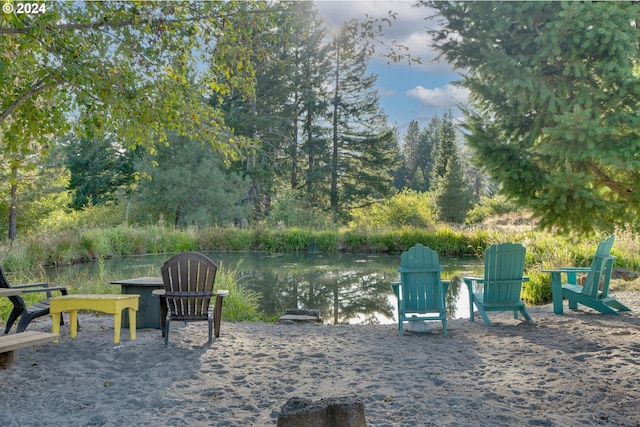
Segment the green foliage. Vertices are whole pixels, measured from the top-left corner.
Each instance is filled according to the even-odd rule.
[[[381,200],[392,193],[393,177],[391,172],[394,168],[399,149],[394,130],[390,128],[380,109],[378,96],[374,86],[377,79],[376,74],[367,74],[368,63],[374,51],[370,47],[366,40],[362,39],[359,26],[352,22],[343,24],[339,31],[333,35],[329,56],[332,62],[331,76],[335,79],[330,83],[334,89],[333,98],[329,108],[329,115],[332,123],[331,136],[331,151],[326,154],[330,161],[331,181],[329,191],[331,208],[337,220],[347,216],[352,207],[359,206]]]
[[[611,231],[628,223],[640,230],[640,194],[632,187],[640,178],[640,158],[636,155],[639,145],[640,116],[637,112],[640,95],[640,75],[638,71],[640,48],[637,20],[640,15],[640,4],[632,2],[466,2],[463,6],[457,2],[427,1],[422,3],[437,10],[443,21],[431,32],[434,47],[454,66],[465,71],[463,85],[470,90],[473,104],[466,113],[467,140],[474,151],[476,164],[501,185],[501,190],[522,205],[532,209],[544,227],[589,234],[595,230]]]
[[[166,219],[175,227],[194,225],[232,224],[235,219],[248,217],[250,206],[240,203],[247,190],[248,184],[237,174],[225,169],[220,156],[208,145],[182,137],[172,136],[169,145],[159,147],[155,156],[146,152],[136,164],[136,168],[144,176],[139,180],[136,193],[131,196],[131,216],[144,223],[153,223]]]
[[[286,228],[299,227],[311,229],[326,229],[331,223],[331,219],[328,213],[312,203],[308,200],[304,199],[298,194],[291,192],[284,192],[279,194],[273,203],[266,220],[266,224],[271,227],[284,227]]]
[[[434,217],[431,200],[428,193],[420,193],[413,190],[403,190],[403,191],[384,201],[359,209],[353,211],[349,225],[350,229],[372,230],[406,228],[405,227],[427,228],[434,226]]]
[[[529,282],[524,283],[521,296],[524,301],[530,304],[540,304],[552,301],[551,281],[549,273],[533,272],[531,274],[525,273],[530,278]]]
[[[176,2],[56,2],[47,5],[46,13],[25,15],[0,13],[0,55],[3,59],[0,69],[0,81],[5,82],[0,99],[0,169],[10,171],[10,185],[15,189],[20,183],[22,172],[32,170],[40,158],[48,154],[56,139],[73,130],[93,141],[107,135],[128,147],[147,147],[152,151],[157,143],[165,143],[169,132],[187,135],[209,145],[227,159],[236,160],[250,145],[245,138],[235,137],[225,125],[221,111],[201,101],[206,97],[220,97],[233,91],[248,97],[253,96],[254,62],[251,57],[258,54],[260,45],[253,42],[252,33],[262,27],[271,28],[273,12],[262,2],[198,2],[191,4]],[[10,239],[17,234],[17,197],[11,197],[12,213],[9,219]],[[211,67],[204,71],[196,69],[203,63]],[[76,208],[85,201],[82,197],[75,204]],[[197,81],[188,77],[198,75]]]
[[[228,290],[229,294],[223,301],[222,317],[226,321],[257,321],[264,320],[262,315],[258,311],[260,295],[252,291],[247,290],[238,280],[235,272],[220,268],[216,276],[215,290],[221,289]],[[64,284],[70,293],[99,294],[113,293],[113,287],[110,282],[123,279],[115,276],[106,269],[100,267],[98,275],[91,274],[85,269],[68,269],[58,277],[59,284]],[[5,269],[16,273],[7,273],[9,281],[14,284],[41,282],[46,281],[46,277],[41,270],[22,269],[17,271],[12,269]],[[0,302],[0,319],[7,319],[12,307],[8,299],[4,298]],[[33,293],[31,294],[23,294],[23,298],[28,305],[34,304],[42,299],[42,294]],[[158,275],[158,271],[151,269],[146,275],[153,276]],[[101,264],[103,259],[99,258],[97,262]]]
[[[431,171],[431,190],[434,202],[436,214],[440,221],[455,223],[463,223],[467,213],[471,207],[472,197],[469,185],[465,178],[457,146],[452,114],[450,110],[443,118],[438,127],[438,144],[434,146],[434,165]]]
[[[111,228],[47,233],[17,240],[11,245],[0,246],[0,262],[16,283],[47,281],[42,266],[64,264],[92,260],[100,260],[109,257],[151,253],[174,253],[186,250],[213,251],[250,251],[313,252],[399,253],[418,243],[428,246],[443,256],[480,257],[491,243],[522,242],[527,249],[525,274],[531,279],[524,287],[523,296],[528,303],[539,304],[550,302],[550,275],[541,270],[570,266],[588,266],[597,245],[605,236],[589,239],[575,239],[543,232],[489,232],[481,230],[456,230],[449,227],[438,227],[434,230],[408,228],[378,232],[289,229],[278,230],[222,228],[187,229],[183,231],[155,226],[143,228],[139,227],[120,226]],[[637,271],[640,264],[640,239],[634,231],[619,230],[613,252],[617,256],[615,267]],[[67,283],[78,283],[79,290],[86,293],[109,293],[104,287],[110,280],[107,271],[102,271],[99,279],[76,277],[61,280]],[[255,295],[240,288],[238,293],[243,301],[238,311],[248,313],[245,302],[254,300]],[[233,289],[234,283],[226,282],[223,274],[217,286],[221,289]],[[83,274],[81,269],[68,269],[78,275]],[[234,281],[233,272],[229,272],[229,280]],[[0,300],[0,314],[4,310]]]
[[[65,156],[65,162],[71,175],[67,188],[73,192],[73,200],[69,205],[74,209],[78,210],[87,205],[101,204],[116,201],[122,190],[132,183],[134,179],[133,160],[133,151],[129,151],[116,142],[106,138],[89,140],[85,138],[77,138],[69,137],[63,143],[63,149]]]
[[[489,197],[485,196],[481,197],[479,203],[467,212],[465,223],[470,224],[477,224],[489,217],[508,213],[516,211],[516,209],[502,194],[497,196]]]
[[[214,226],[212,227],[201,227],[195,237],[198,250],[240,251],[250,251],[252,247],[253,233],[251,230],[247,229]]]
[[[226,2],[176,3],[92,2],[86,3],[58,2],[48,6],[46,13],[26,16],[0,14],[0,33],[5,41],[0,48],[0,56],[6,59],[0,69],[3,81],[12,81],[1,94],[0,129],[4,137],[11,137],[11,145],[4,148],[13,152],[28,149],[32,139],[44,144],[50,134],[59,136],[69,125],[68,120],[78,120],[82,128],[93,137],[113,130],[128,143],[151,147],[168,129],[191,135],[233,153],[235,142],[221,137],[220,115],[209,108],[204,108],[199,101],[205,93],[224,94],[232,89],[252,94],[253,63],[250,59],[256,46],[251,40],[251,31],[269,23],[269,13],[261,4]],[[211,73],[200,73],[202,80],[197,84],[187,78],[196,68],[196,62],[190,59],[195,50],[201,55],[200,63],[212,64]]]
[[[223,298],[223,303],[222,316],[223,320],[230,322],[249,321],[259,321],[264,320],[263,316],[258,312],[260,298],[260,294],[249,290],[238,281],[237,274],[233,271],[228,271],[221,268],[216,276],[215,290],[225,289],[229,291],[229,295]]]

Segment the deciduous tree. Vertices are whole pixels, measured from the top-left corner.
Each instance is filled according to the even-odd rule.
[[[203,95],[221,96],[234,88],[252,96],[253,72],[251,57],[255,46],[247,29],[266,24],[269,19],[262,2],[90,2],[42,2],[37,14],[0,13],[0,149],[6,168],[12,171],[12,185],[16,184],[18,170],[28,167],[33,154],[46,154],[56,136],[61,136],[76,124],[91,139],[111,132],[129,145],[153,147],[156,141],[165,142],[167,130],[188,135],[208,143],[227,156],[237,157],[242,147],[237,139],[229,138],[219,111],[201,102]],[[212,65],[195,83],[187,77],[202,61]],[[15,237],[15,230],[10,227],[10,238]]]

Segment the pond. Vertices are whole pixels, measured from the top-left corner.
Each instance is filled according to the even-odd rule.
[[[319,310],[326,324],[394,324],[397,320],[396,298],[391,289],[390,282],[398,280],[399,255],[375,254],[323,254],[205,253],[224,271],[235,271],[238,282],[245,288],[261,295],[259,310],[268,316],[277,316],[292,307]],[[160,276],[160,265],[171,255],[163,254],[108,259],[100,263],[92,263],[60,268],[49,273],[52,281],[66,269],[87,269],[86,274],[96,278],[102,269],[109,271],[109,276],[123,279],[144,276]],[[481,274],[483,266],[481,260],[474,258],[459,259],[442,257],[443,279],[453,279],[457,277]],[[469,318],[468,292],[461,280],[452,280],[447,297],[448,312],[451,318]]]

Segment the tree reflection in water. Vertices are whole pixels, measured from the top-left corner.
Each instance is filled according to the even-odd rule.
[[[396,298],[389,283],[398,279],[399,254],[319,254],[205,253],[223,270],[234,271],[241,285],[260,294],[260,311],[269,317],[281,315],[286,309],[295,308],[313,309],[321,312],[324,322],[334,324],[394,324],[397,320]],[[452,279],[447,298],[448,315],[453,318],[468,317],[468,292],[459,277],[481,274],[483,266],[480,259],[460,259],[441,257],[440,261],[444,268],[443,279]],[[87,269],[86,275],[100,275],[100,269],[107,269],[114,277],[123,278],[156,275],[160,276],[160,266],[171,254],[162,254],[109,259],[102,262],[72,266],[74,270]]]
[[[237,270],[244,286],[262,295],[261,310],[269,316],[281,314],[287,309],[294,308],[319,310],[326,324],[392,324],[396,322],[396,300],[389,283],[398,280],[397,268],[399,264],[399,255],[364,255],[342,254],[328,255],[308,254],[304,255],[280,255],[264,256],[258,261],[254,260],[239,264]],[[441,260],[445,270],[442,277],[452,279],[447,296],[447,304],[450,317],[468,317],[468,294],[461,280],[462,275],[476,274],[482,268],[481,263],[476,260],[445,259]]]

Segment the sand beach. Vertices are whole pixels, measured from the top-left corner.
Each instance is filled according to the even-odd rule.
[[[167,348],[158,329],[140,329],[134,342],[123,328],[120,344],[113,344],[112,316],[80,313],[81,329],[75,339],[70,339],[68,320],[62,328],[60,341],[20,350],[18,362],[0,373],[0,425],[11,426],[275,426],[281,408],[292,396],[315,400],[338,397],[357,397],[364,403],[367,426],[636,426],[640,425],[640,294],[633,292],[616,293],[617,298],[635,311],[618,315],[604,315],[586,308],[576,311],[565,310],[564,316],[554,315],[551,305],[528,307],[535,324],[512,319],[508,313],[492,314],[493,327],[488,327],[480,320],[456,319],[449,321],[449,337],[442,336],[439,326],[429,333],[407,333],[400,338],[396,325],[289,325],[223,322],[221,336],[208,346],[206,322],[185,325],[174,321]],[[28,330],[50,331],[51,319],[47,317],[33,321]]]

